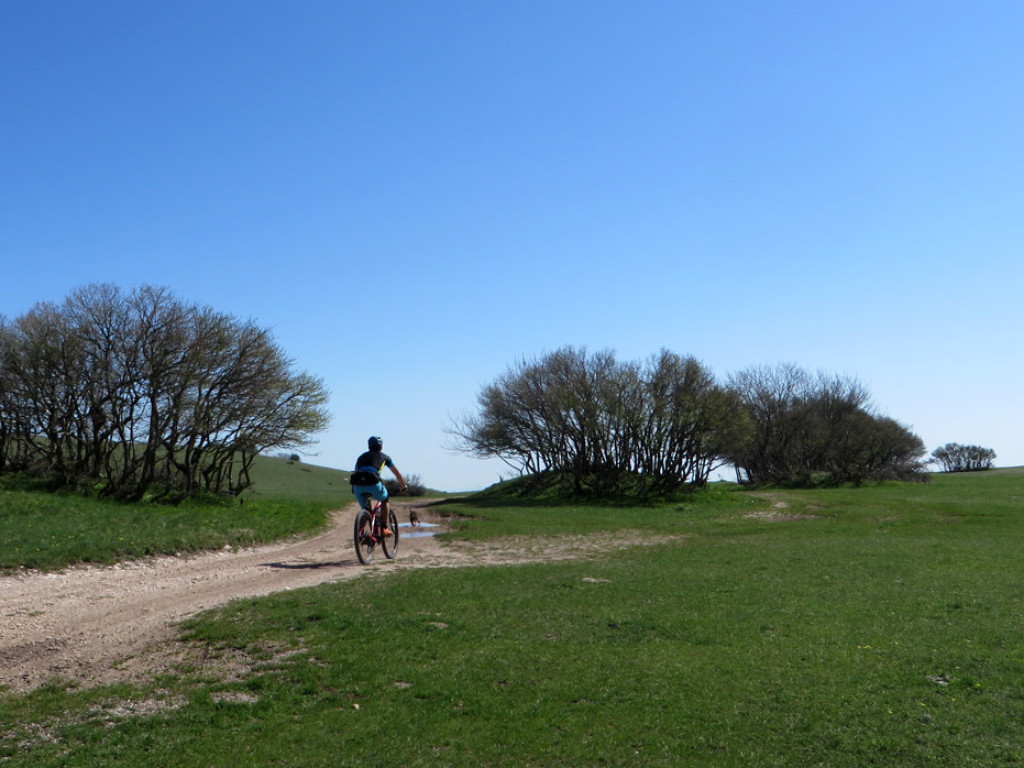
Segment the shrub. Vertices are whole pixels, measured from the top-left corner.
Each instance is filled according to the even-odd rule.
[[[419,476],[415,474],[411,474],[405,477],[408,488],[404,494],[411,496],[424,496],[427,490],[423,484]],[[392,478],[385,480],[385,485],[390,495],[397,495],[399,491],[398,481]]]
[[[956,443],[949,443],[934,450],[931,456],[931,463],[939,464],[944,472],[984,471],[993,467],[996,454],[994,450],[974,445],[960,445]]]

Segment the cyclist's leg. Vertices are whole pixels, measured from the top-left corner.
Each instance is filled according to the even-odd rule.
[[[381,482],[373,486],[365,486],[372,495],[374,499],[380,502],[382,506],[383,519],[387,521],[387,517],[389,510],[389,493],[384,483]]]
[[[378,494],[375,498],[381,502],[381,515],[382,527],[389,529],[389,514],[390,510],[389,501],[389,494],[387,489],[383,482],[377,484]]]
[[[353,487],[353,491],[359,500],[361,505],[372,512],[372,504],[371,499],[381,502],[382,507],[381,514],[382,527],[387,527],[389,509],[388,504],[388,492],[383,482],[377,484],[364,486],[361,485]]]
[[[372,504],[371,499],[383,502],[387,499],[387,492],[382,483],[374,485],[358,485],[353,487],[353,491],[361,506],[367,510],[372,511]]]

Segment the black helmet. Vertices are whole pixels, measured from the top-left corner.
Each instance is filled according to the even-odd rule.
[[[383,442],[381,437],[375,436],[371,436],[368,440],[368,446],[371,451],[378,451],[382,450],[383,446]]]

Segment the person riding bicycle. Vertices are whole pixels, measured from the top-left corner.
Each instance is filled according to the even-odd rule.
[[[363,504],[363,496],[368,495],[382,503],[383,521],[389,520],[389,493],[379,474],[386,465],[398,480],[400,492],[404,492],[408,486],[403,476],[391,458],[382,451],[383,441],[379,436],[371,436],[368,440],[368,450],[360,455],[355,463],[355,470],[352,476],[353,492],[361,505]]]

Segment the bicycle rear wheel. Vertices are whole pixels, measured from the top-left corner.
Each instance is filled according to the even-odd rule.
[[[394,511],[389,511],[387,527],[391,532],[390,536],[385,535],[382,539],[382,546],[386,559],[394,559],[397,555],[399,543],[399,531],[397,518]]]
[[[366,509],[360,509],[356,516],[354,526],[354,542],[357,556],[361,564],[369,564],[373,559],[375,551],[375,542],[372,533],[372,516]]]

